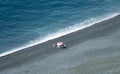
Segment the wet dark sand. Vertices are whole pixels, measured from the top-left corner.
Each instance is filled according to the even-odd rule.
[[[96,23],[96,24],[92,26],[76,32],[57,38],[35,46],[16,52],[0,58],[0,74],[44,74],[120,74],[120,50],[120,16],[118,16],[111,19],[103,21],[104,22]],[[67,49],[56,49],[52,47],[52,44],[57,42],[58,41],[64,41],[65,45],[66,43],[68,47]]]

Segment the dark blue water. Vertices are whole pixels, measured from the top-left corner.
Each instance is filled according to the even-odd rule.
[[[2,52],[10,50],[23,45],[30,42],[45,36],[56,32],[62,29],[70,26],[74,26],[75,24],[83,22],[92,18],[96,18],[100,16],[110,14],[115,13],[120,11],[120,0],[0,0],[0,52]]]

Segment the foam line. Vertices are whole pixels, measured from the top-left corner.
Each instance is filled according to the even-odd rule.
[[[28,42],[27,44],[20,47],[16,48],[12,50],[7,51],[0,54],[0,57],[2,57],[13,53],[24,49],[38,44],[45,42],[49,40],[56,39],[54,38],[60,37],[67,34],[80,30],[81,30],[85,28],[89,27],[95,24],[96,23],[103,22],[101,21],[107,20],[116,16],[120,14],[118,13],[111,13],[113,14],[109,14],[101,16],[97,18],[92,18],[81,23],[78,23],[72,26],[62,29],[57,32],[44,36],[46,37],[41,37],[33,41]]]

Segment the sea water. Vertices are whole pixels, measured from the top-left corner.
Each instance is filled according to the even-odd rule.
[[[120,10],[120,0],[0,0],[0,53],[2,53],[0,56],[1,56],[18,51],[23,49],[46,41],[52,39],[62,36],[81,29],[88,27],[94,24],[94,23],[102,21],[113,17],[119,14]]]

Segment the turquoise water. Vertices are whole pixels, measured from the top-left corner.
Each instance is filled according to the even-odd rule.
[[[92,18],[96,19],[98,17],[105,15],[107,16],[109,13],[109,15],[120,11],[120,0],[0,0],[0,52],[4,52],[10,50],[20,47],[21,47],[30,43],[31,44],[37,41],[39,42],[40,41],[46,37],[48,37],[48,39],[51,34],[54,34],[54,36],[60,34],[57,32],[60,32],[67,28],[68,32],[69,31],[71,30],[70,26],[75,26],[77,23],[77,26],[81,25],[83,22],[88,21],[90,22],[88,23],[92,23],[94,21],[89,21]],[[73,29],[75,28],[77,27],[73,27]],[[88,24],[83,24],[86,25]],[[102,17],[101,18],[102,20]]]

